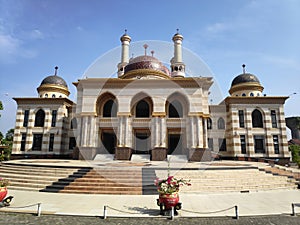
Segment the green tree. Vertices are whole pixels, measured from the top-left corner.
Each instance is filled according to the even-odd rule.
[[[290,145],[289,148],[291,152],[292,157],[292,161],[298,164],[299,167],[300,165],[300,146],[298,145]]]
[[[3,105],[1,100],[0,103],[0,110],[3,110]],[[1,113],[0,116],[1,118]]]
[[[8,130],[6,134],[4,139],[2,140],[2,144],[6,146],[2,146],[2,148],[0,154],[0,158],[1,162],[3,160],[9,160],[11,155],[13,142],[14,129],[9,129],[11,130]]]

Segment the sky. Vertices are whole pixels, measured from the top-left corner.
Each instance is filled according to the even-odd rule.
[[[83,77],[88,69],[95,60],[120,46],[120,38],[126,28],[132,39],[132,43],[147,40],[155,40],[172,43],[172,37],[176,32],[176,28],[184,36],[183,47],[187,48],[200,57],[210,69],[224,97],[228,96],[228,91],[234,77],[242,73],[242,64],[246,64],[246,71],[256,75],[264,87],[264,93],[270,96],[290,96],[285,105],[285,116],[300,116],[300,87],[299,83],[300,65],[300,0],[189,0],[185,1],[179,0],[130,0],[0,0],[0,98],[4,107],[0,119],[0,130],[4,135],[10,128],[14,128],[17,104],[12,97],[37,97],[36,89],[44,78],[54,74],[54,67],[59,66],[58,75],[66,80],[71,93],[70,98],[76,102],[76,89],[72,83]],[[157,53],[160,49],[154,49]]]

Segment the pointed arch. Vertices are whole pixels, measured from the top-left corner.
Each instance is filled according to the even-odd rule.
[[[109,92],[107,92],[102,94],[98,97],[96,104],[96,111],[98,116],[107,117],[117,117],[118,107],[118,102],[116,96]]]
[[[181,118],[187,115],[188,111],[188,101],[186,97],[182,94],[178,92],[174,92],[176,93],[171,94],[167,99],[165,107],[167,109],[165,109],[169,118]]]
[[[225,129],[225,120],[221,117],[220,117],[217,122],[218,129]]]
[[[212,120],[213,119],[209,118],[207,120],[207,128],[208,130],[212,129]]]
[[[144,92],[140,92],[133,97],[131,101],[131,114],[138,118],[147,118],[151,116],[153,111],[153,101],[151,97],[145,93]]]
[[[257,128],[263,128],[263,116],[261,112],[262,111],[257,110],[259,109],[254,109],[256,110],[253,110],[252,115],[252,127]]]
[[[45,117],[45,111],[42,109],[40,109],[36,112],[35,117],[35,122],[34,126],[37,127],[44,127]]]

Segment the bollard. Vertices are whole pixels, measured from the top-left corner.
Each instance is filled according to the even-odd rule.
[[[292,205],[292,216],[296,216],[295,210],[295,206],[293,202],[291,205]]]
[[[171,210],[171,215],[170,219],[173,220],[174,220],[174,207],[172,205]]]
[[[36,204],[38,205],[37,212],[37,213],[38,218],[41,214],[41,203]]]
[[[236,217],[234,218],[239,219],[238,208],[237,204],[235,207],[235,211]]]
[[[103,217],[103,219],[106,219],[107,217],[107,206],[104,206]]]

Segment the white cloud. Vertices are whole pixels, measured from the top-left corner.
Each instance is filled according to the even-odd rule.
[[[31,31],[30,31],[29,35],[31,39],[35,40],[38,39],[44,39],[44,35],[40,30],[36,29]]]

